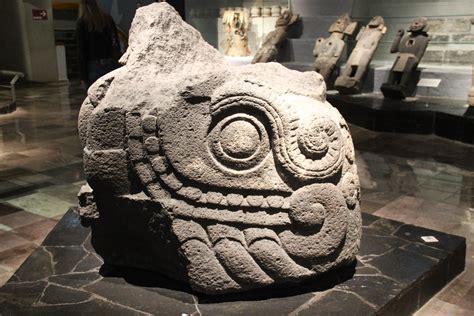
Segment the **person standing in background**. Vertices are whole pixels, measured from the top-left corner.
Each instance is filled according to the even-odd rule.
[[[117,29],[114,21],[111,16],[103,12],[99,7],[96,0],[81,0],[81,12],[76,27],[76,33],[78,52],[80,80],[83,87],[87,88],[99,78],[118,67],[118,60],[121,54]]]

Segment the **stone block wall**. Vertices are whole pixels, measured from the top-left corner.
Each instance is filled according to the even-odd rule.
[[[470,16],[466,16],[462,17],[429,18],[430,32],[432,35],[432,40],[425,56],[425,62],[430,62],[448,64],[471,64],[474,60],[474,29],[471,30]]]

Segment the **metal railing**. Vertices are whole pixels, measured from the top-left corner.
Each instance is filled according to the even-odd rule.
[[[7,88],[11,89],[11,94],[12,100],[10,104],[10,106],[15,106],[16,104],[16,98],[15,85],[18,80],[23,77],[24,77],[24,73],[20,72],[5,70],[0,70],[0,76],[6,76],[13,77],[11,81],[10,80],[10,85],[0,85],[0,87]]]

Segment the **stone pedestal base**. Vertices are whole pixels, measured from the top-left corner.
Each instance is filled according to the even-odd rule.
[[[335,89],[339,91],[339,93],[344,94],[357,94],[361,92],[362,87],[361,82],[353,78],[340,76],[336,79],[335,84]]]
[[[363,234],[360,251],[356,265],[324,274],[318,279],[290,288],[284,288],[213,297],[192,293],[187,286],[171,281],[163,275],[137,270],[105,266],[90,245],[90,230],[82,226],[77,215],[70,210],[47,237],[40,248],[35,251],[0,290],[0,309],[5,315],[32,314],[57,314],[65,315],[69,313],[134,315],[145,313],[171,315],[191,314],[216,315],[276,315],[301,314],[314,315],[318,314],[345,315],[404,315],[413,313],[464,269],[466,244],[464,238],[363,214]],[[422,240],[426,236],[434,237],[437,241],[428,243]]]

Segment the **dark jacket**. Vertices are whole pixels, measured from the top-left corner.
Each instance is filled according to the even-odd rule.
[[[88,62],[112,58],[117,60],[120,55],[120,46],[117,29],[112,17],[106,14],[107,25],[101,32],[95,31],[92,32],[88,31],[87,24],[83,18],[79,18],[76,25],[76,38],[77,40],[79,68],[80,79],[84,81],[88,81]]]

